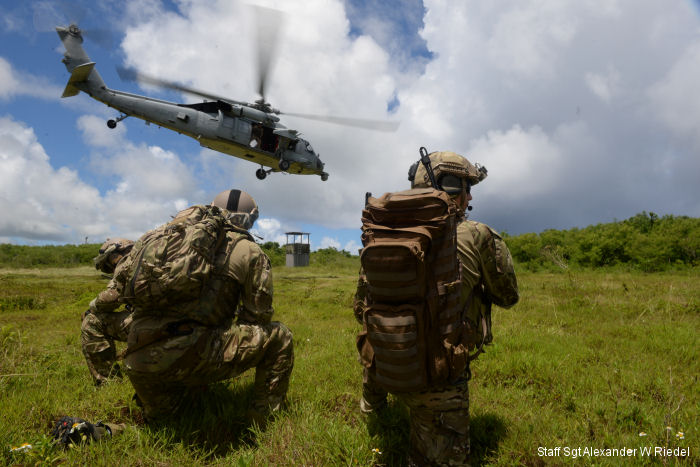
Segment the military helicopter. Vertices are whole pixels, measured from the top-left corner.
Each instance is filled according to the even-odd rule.
[[[66,50],[62,61],[71,75],[61,97],[76,96],[81,90],[99,101],[120,111],[120,116],[107,120],[107,126],[112,129],[125,118],[132,116],[194,138],[204,147],[259,164],[260,168],[256,170],[257,179],[263,180],[270,172],[285,172],[293,174],[317,174],[325,182],[330,174],[324,171],[324,164],[309,142],[301,137],[297,130],[287,128],[278,121],[281,114],[380,131],[395,131],[399,123],[394,122],[282,112],[272,107],[265,99],[265,84],[271,53],[259,53],[260,70],[258,92],[262,98],[250,103],[225,98],[139,73],[131,69],[117,69],[121,79],[133,80],[191,94],[204,98],[203,102],[191,104],[175,103],[108,88],[82,46],[83,40],[82,30],[76,24],[55,28]]]

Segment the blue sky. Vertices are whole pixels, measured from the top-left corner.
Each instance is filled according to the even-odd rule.
[[[698,2],[614,1],[594,2],[514,0],[497,2],[289,0],[256,2],[286,11],[278,55],[268,87],[268,100],[283,110],[402,121],[397,133],[378,133],[289,118],[283,123],[302,132],[320,154],[331,176],[325,184],[317,178],[274,174],[261,182],[254,177],[255,165],[201,148],[196,141],[129,117],[113,132],[103,123],[118,113],[86,96],[59,99],[69,75],[60,61],[62,47],[50,24],[74,16],[88,32],[84,46],[109,87],[171,100],[192,102],[192,98],[121,82],[114,69],[118,65],[134,66],[145,72],[239,100],[254,99],[253,44],[249,13],[242,3],[224,1],[101,0],[66,9],[77,2],[27,1],[1,4],[0,87],[0,241],[28,244],[98,242],[109,236],[134,236],[163,222],[184,205],[207,202],[219,191],[233,187],[248,190],[259,202],[262,214],[257,230],[267,240],[283,241],[285,230],[311,231],[312,247],[333,246],[354,251],[359,247],[359,219],[365,192],[381,193],[407,188],[406,172],[422,145],[431,150],[453,150],[489,167],[489,179],[474,189],[472,218],[513,234],[555,228],[578,227],[625,218],[644,210],[664,214],[700,216],[700,132],[700,93],[700,29]],[[105,45],[103,29],[109,31],[113,43]]]

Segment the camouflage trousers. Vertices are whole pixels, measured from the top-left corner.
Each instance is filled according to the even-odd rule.
[[[294,360],[292,334],[282,323],[274,322],[265,325],[243,324],[234,324],[226,328],[180,325],[174,335],[138,349],[139,340],[149,339],[163,325],[155,320],[146,320],[135,324],[129,336],[129,349],[125,358],[126,372],[142,405],[145,418],[150,422],[165,418],[178,410],[184,401],[189,389],[215,382],[233,378],[251,368],[256,368],[252,411],[262,416],[280,409],[285,400]],[[137,349],[129,354],[131,348]]]
[[[81,340],[82,350],[86,360],[88,368],[94,380],[95,384],[99,385],[103,383],[111,376],[117,374],[118,370],[116,366],[117,356],[115,341],[121,341],[126,342],[128,334],[133,318],[131,310],[120,312],[88,312],[84,315],[81,325]]]
[[[469,437],[469,414],[468,385],[466,379],[455,384],[422,392],[395,394],[398,399],[408,406],[410,414],[410,438],[409,465],[463,466],[468,464],[470,448]],[[361,409],[367,413],[381,408],[386,405],[387,392],[365,377]]]

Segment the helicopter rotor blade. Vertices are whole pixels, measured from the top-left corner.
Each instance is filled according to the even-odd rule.
[[[257,41],[258,79],[257,91],[264,101],[266,84],[277,46],[277,40],[283,21],[283,12],[274,9],[257,6],[252,6],[254,12],[256,37]]]
[[[63,25],[82,25],[86,19],[88,11],[85,6],[67,1],[53,1],[43,0],[33,4],[32,7],[33,12],[32,17],[33,25],[35,30],[40,33],[49,32],[54,32],[56,26]],[[89,38],[89,40],[107,50],[112,50],[116,42],[116,38],[117,34],[115,30],[106,28],[82,27],[79,27],[83,36]]]
[[[249,105],[249,104],[195,89],[191,87],[185,86],[174,82],[168,81],[145,74],[132,68],[122,67],[117,67],[117,72],[121,79],[125,81],[129,81],[152,85],[162,88],[169,89],[200,97],[214,101],[222,101],[234,104],[243,105]]]
[[[353,127],[382,132],[395,132],[398,128],[401,122],[393,121],[352,118],[346,117],[328,116],[309,114],[282,112],[279,114],[319,121],[345,126]]]
[[[70,5],[66,2],[58,2],[40,1],[31,5],[33,12],[32,17],[34,29],[39,32],[53,32],[55,27],[59,25],[77,24],[81,23],[85,15],[84,9],[76,4]]]

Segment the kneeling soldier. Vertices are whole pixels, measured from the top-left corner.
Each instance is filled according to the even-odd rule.
[[[188,390],[218,381],[234,378],[250,368],[256,367],[253,402],[249,414],[253,421],[260,423],[272,412],[279,410],[285,401],[293,363],[292,332],[281,323],[272,321],[273,285],[269,258],[247,232],[258,217],[258,206],[248,193],[238,190],[221,192],[212,202],[235,228],[228,228],[214,259],[209,293],[190,303],[181,303],[180,309],[147,310],[136,307],[128,339],[128,346],[125,362],[126,371],[149,422],[170,416],[182,405]],[[198,309],[205,309],[209,310],[205,318],[197,319]]]

